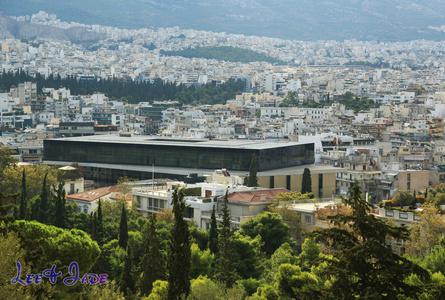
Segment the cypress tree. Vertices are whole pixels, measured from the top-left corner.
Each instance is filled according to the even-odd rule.
[[[90,215],[90,234],[93,239],[96,240],[97,236],[97,223],[96,212],[91,212]]]
[[[140,284],[140,288],[143,295],[147,295],[151,292],[154,281],[164,278],[165,273],[165,269],[163,257],[160,246],[160,241],[158,235],[156,231],[156,222],[155,215],[152,215],[144,231],[144,252],[141,263],[142,276]]]
[[[209,234],[209,250],[212,252],[210,253],[216,254],[218,251],[218,232],[216,216],[215,210],[215,206],[213,206],[211,217],[210,229]]]
[[[231,287],[235,282],[238,278],[236,271],[235,260],[233,256],[235,252],[233,249],[233,242],[232,238],[233,232],[231,228],[230,218],[230,214],[228,206],[228,194],[226,193],[223,204],[222,209],[222,222],[220,231],[219,236],[219,247],[216,262],[215,278],[224,283],[227,287]]]
[[[304,194],[308,193],[312,193],[312,189],[311,174],[309,169],[305,167],[302,178],[302,182],[301,193]]]
[[[251,160],[249,170],[249,174],[247,182],[247,186],[250,187],[256,187],[258,186],[257,173],[257,159],[256,154],[253,154]]]
[[[56,194],[56,208],[55,223],[54,221],[55,226],[62,228],[66,227],[65,226],[66,208],[65,204],[66,204],[65,196],[64,183],[60,180]]]
[[[101,201],[100,199],[98,203],[97,214],[97,220],[96,235],[97,239],[96,239],[100,246],[101,245],[103,244],[104,235],[103,228],[103,218]]]
[[[120,220],[119,231],[119,238],[118,242],[119,246],[125,249],[127,248],[128,240],[128,231],[127,216],[127,212],[125,206],[125,202],[122,206],[121,216]]]
[[[133,268],[132,263],[133,259],[132,254],[131,247],[128,247],[123,269],[120,280],[120,288],[123,293],[127,296],[131,295],[133,292],[135,288],[135,282],[133,276]]]
[[[38,210],[38,221],[42,223],[46,223],[48,220],[48,211],[49,201],[48,196],[49,198],[49,193],[47,183],[47,177],[48,173],[46,173],[43,180],[42,184],[42,188],[41,192],[39,205]]]
[[[25,169],[23,169],[22,174],[21,191],[20,198],[19,217],[21,219],[26,219],[27,209],[27,199],[26,180],[26,174]]]
[[[188,225],[183,218],[183,214],[186,207],[183,190],[176,189],[173,193],[172,201],[174,218],[174,223],[171,236],[170,247],[170,254],[168,267],[169,271],[168,282],[168,300],[178,300],[186,298],[190,291],[190,281],[191,257],[191,247],[190,235]]]
[[[30,208],[29,219],[32,220],[38,220],[40,212],[39,213],[40,205],[40,195],[33,197],[30,202]]]

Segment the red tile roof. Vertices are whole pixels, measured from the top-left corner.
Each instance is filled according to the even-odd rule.
[[[232,193],[228,195],[228,202],[249,203],[267,203],[271,202],[274,198],[280,194],[285,192],[289,192],[288,190],[280,188],[275,189],[264,189],[248,191],[236,192]]]
[[[73,200],[77,200],[89,202],[93,202],[100,199],[101,198],[108,195],[113,192],[115,192],[119,189],[115,186],[110,186],[108,187],[104,187],[84,192],[75,194],[68,195],[67,194],[66,199]]]

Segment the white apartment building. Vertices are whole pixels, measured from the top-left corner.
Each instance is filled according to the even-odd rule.
[[[223,196],[226,192],[227,186],[221,184],[207,183],[200,183],[189,185],[182,182],[170,181],[172,182],[167,182],[163,185],[157,185],[142,187],[137,187],[132,190],[134,204],[138,211],[146,215],[159,213],[165,209],[172,209],[172,199],[175,188],[183,187],[186,194],[185,200],[187,207],[184,216],[187,220],[193,221],[196,225],[202,228],[206,228],[209,221],[209,217],[203,218],[203,213],[211,211],[216,204],[217,196]]]

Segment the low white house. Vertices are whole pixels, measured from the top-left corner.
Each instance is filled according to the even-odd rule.
[[[72,202],[78,205],[80,212],[83,212],[89,214],[97,209],[99,200],[106,201],[110,201],[115,199],[115,193],[117,192],[117,188],[114,186],[110,186],[87,191],[85,192],[68,195],[66,197],[67,202]]]
[[[83,176],[82,176],[77,172],[77,168],[76,168],[72,166],[65,166],[58,169],[61,171],[63,171],[64,175],[63,177],[64,181],[64,189],[66,194],[68,195],[80,193],[84,192],[84,188],[85,182]]]

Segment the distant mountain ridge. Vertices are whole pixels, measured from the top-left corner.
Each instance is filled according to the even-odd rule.
[[[13,37],[18,39],[31,40],[38,38],[53,39],[70,41],[74,43],[83,44],[88,44],[96,42],[104,37],[103,35],[95,32],[89,31],[81,27],[74,27],[67,29],[63,29],[50,26],[34,24],[18,21],[8,17],[0,15],[0,38],[11,38]]]
[[[9,15],[22,15],[35,13],[40,10],[57,14],[61,19],[89,24],[99,24],[133,28],[153,26],[160,27],[179,26],[185,28],[263,36],[267,36],[303,40],[342,40],[347,39],[397,41],[419,39],[445,39],[445,1],[441,0],[271,0],[99,0],[92,1],[87,0],[0,0],[0,10]]]

